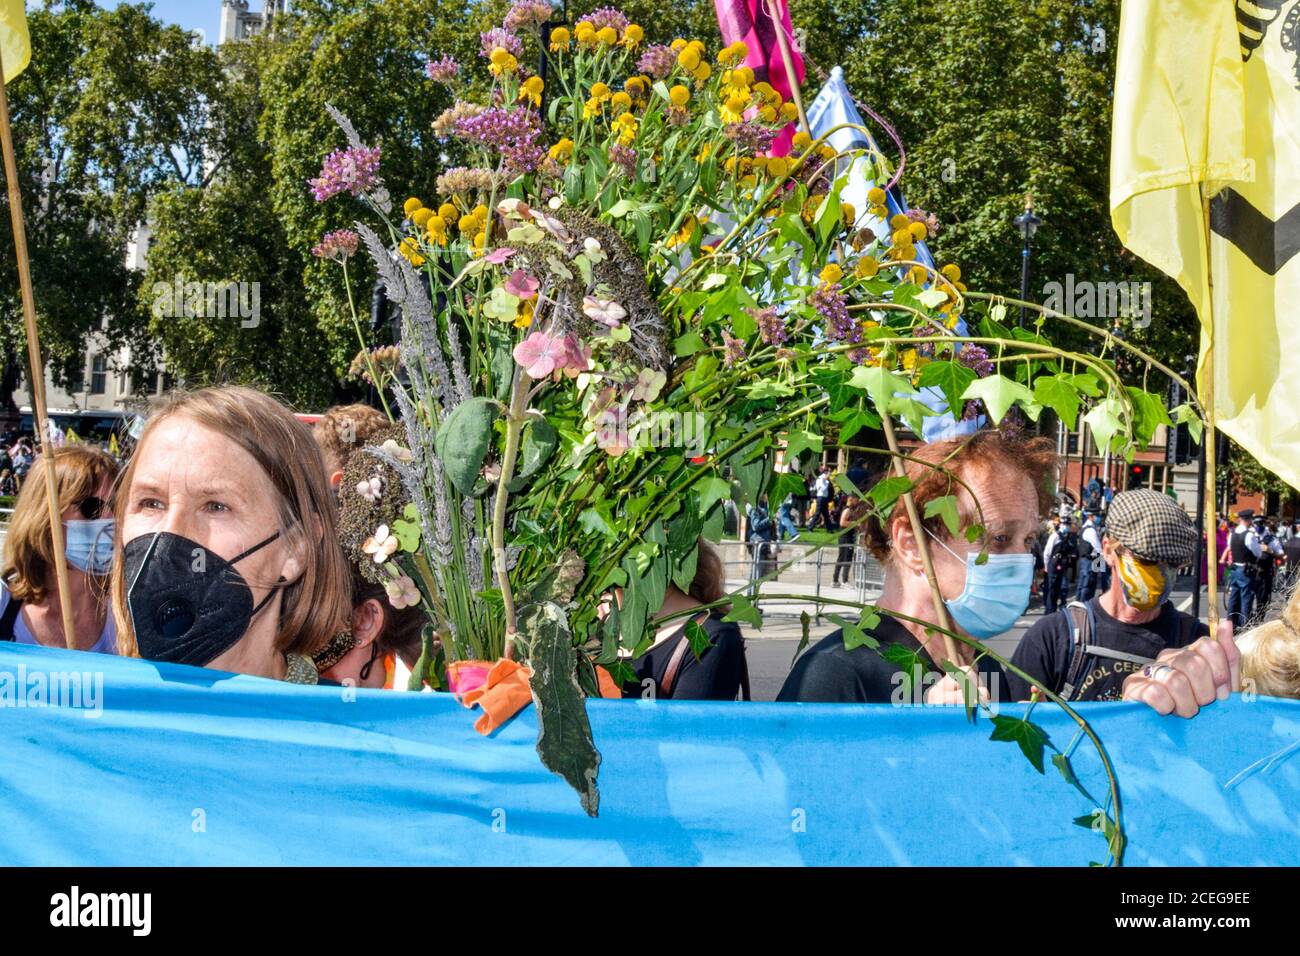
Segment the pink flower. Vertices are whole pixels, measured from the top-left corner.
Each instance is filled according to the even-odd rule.
[[[627,421],[627,409],[621,405],[613,405],[603,412],[595,432],[597,445],[613,457],[618,457],[630,449],[631,445]]]
[[[380,524],[374,535],[366,540],[363,544],[363,551],[373,556],[375,563],[382,563],[399,549],[400,543],[396,537],[390,534],[387,524]]]
[[[486,262],[495,265],[503,265],[518,251],[509,247],[498,247],[487,254],[484,258]]]
[[[505,282],[504,287],[507,292],[521,299],[528,299],[537,294],[540,285],[539,281],[521,269],[516,269]]]
[[[413,580],[408,575],[402,575],[385,583],[384,587],[390,603],[394,609],[399,610],[420,603],[421,595]]]
[[[548,332],[539,331],[531,334],[522,342],[515,347],[512,354],[516,361],[532,379],[539,380],[547,377],[555,370],[564,366],[568,357],[568,347],[563,337],[553,336]]]
[[[356,489],[357,493],[368,500],[373,502],[378,500],[382,491],[382,478],[378,475],[374,475],[368,479],[364,479],[357,484]]]
[[[584,296],[582,310],[586,315],[612,329],[618,327],[621,321],[627,314],[624,308],[617,302],[611,299],[602,299],[592,296]]]
[[[580,373],[590,370],[591,347],[584,347],[575,335],[571,333],[564,338],[565,352],[565,358],[563,364],[563,372],[570,378],[576,377]]]

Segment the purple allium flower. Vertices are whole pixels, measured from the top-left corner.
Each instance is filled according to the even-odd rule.
[[[962,364],[976,372],[979,377],[986,377],[994,371],[994,365],[989,358],[988,352],[984,347],[974,344],[967,344],[961,348],[957,358]]]
[[[351,230],[341,229],[326,234],[312,250],[313,254],[320,258],[334,259],[341,262],[355,254],[358,248],[359,236]]]
[[[862,340],[861,328],[854,322],[847,309],[847,303],[842,293],[840,284],[821,284],[808,298],[808,302],[825,320],[827,338],[834,341],[855,343]]]
[[[552,17],[552,9],[550,3],[540,0],[519,0],[511,8],[504,18],[503,25],[506,31],[515,32],[521,29],[533,27],[539,27]]]
[[[784,319],[777,313],[775,308],[770,306],[759,310],[753,309],[747,310],[751,316],[757,323],[761,340],[766,344],[778,346],[782,345],[789,339]]]
[[[443,83],[449,83],[457,77],[460,67],[456,60],[448,54],[444,54],[437,60],[431,60],[427,62],[425,67],[427,76],[432,80]]]
[[[614,144],[609,151],[609,157],[612,162],[620,167],[630,179],[635,177],[637,168],[637,153],[633,148],[620,144]]]
[[[677,54],[669,45],[661,44],[648,46],[640,57],[637,66],[638,71],[649,75],[657,79],[663,79],[671,73],[677,62]]]
[[[606,27],[613,27],[621,36],[628,25],[629,21],[625,14],[613,7],[603,7],[583,18],[591,24],[597,32]]]
[[[724,127],[724,135],[738,146],[741,150],[754,155],[765,153],[769,150],[776,132],[752,121],[738,123],[731,123]]]
[[[516,57],[520,57],[523,52],[523,44],[520,38],[507,30],[498,27],[480,34],[481,46],[480,55],[487,59],[495,48],[503,48]]]
[[[359,197],[377,183],[380,158],[380,148],[355,147],[333,152],[325,160],[319,177],[309,181],[316,201],[324,201],[343,192],[348,192]]]
[[[470,141],[499,149],[504,162],[504,172],[510,177],[533,170],[547,153],[535,142],[541,133],[541,118],[536,111],[524,106],[520,106],[510,109],[493,107],[476,116],[463,118],[457,122],[456,132]]]

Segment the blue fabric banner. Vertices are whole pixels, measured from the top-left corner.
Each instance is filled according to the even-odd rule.
[[[472,731],[473,715],[445,695],[305,687],[178,666],[11,644],[0,649],[0,864],[87,865],[260,864],[647,865],[683,864],[1078,865],[1106,859],[1104,838],[1071,822],[1095,807],[1048,764],[1040,777],[1014,744],[989,741],[990,721],[968,724],[961,709],[847,705],[592,701],[588,707],[600,753],[600,818],[587,818],[569,787],[542,767],[535,753],[536,715],[531,707],[489,739]],[[1297,865],[1300,857],[1300,702],[1239,698],[1213,705],[1192,721],[1159,717],[1142,705],[1082,705],[1116,766],[1129,845],[1126,863],[1142,865]],[[1085,788],[1101,801],[1107,786],[1094,751],[1084,740],[1072,760]],[[1054,707],[1038,706],[1033,717],[1063,750],[1076,735],[1074,722]]]

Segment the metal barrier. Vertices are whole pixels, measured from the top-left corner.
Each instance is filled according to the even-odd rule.
[[[779,594],[783,596],[769,602],[767,613],[777,614],[797,614],[801,605],[811,605],[818,624],[828,608],[832,613],[837,606],[823,599],[837,599],[869,604],[879,598],[884,586],[884,568],[864,546],[855,546],[851,560],[840,563],[838,545],[816,548],[795,541],[766,543],[769,553],[758,554],[757,542],[729,542],[723,545],[723,562],[728,580],[733,590],[741,582],[749,582],[751,596]],[[770,553],[774,545],[777,553]]]

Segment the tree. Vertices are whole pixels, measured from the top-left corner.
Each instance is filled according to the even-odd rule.
[[[142,222],[150,196],[171,182],[202,183],[205,169],[221,163],[220,127],[211,123],[207,107],[223,80],[212,50],[194,44],[191,34],[152,18],[148,6],[124,4],[109,12],[86,0],[49,1],[28,16],[34,59],[8,90],[26,218],[39,327],[46,358],[56,382],[63,382],[81,366],[86,335],[101,330],[111,346],[145,346],[144,327],[134,303],[138,277],[125,267],[125,247],[137,223]],[[12,234],[0,235],[0,358],[3,362],[0,395],[9,412],[26,348]]]

